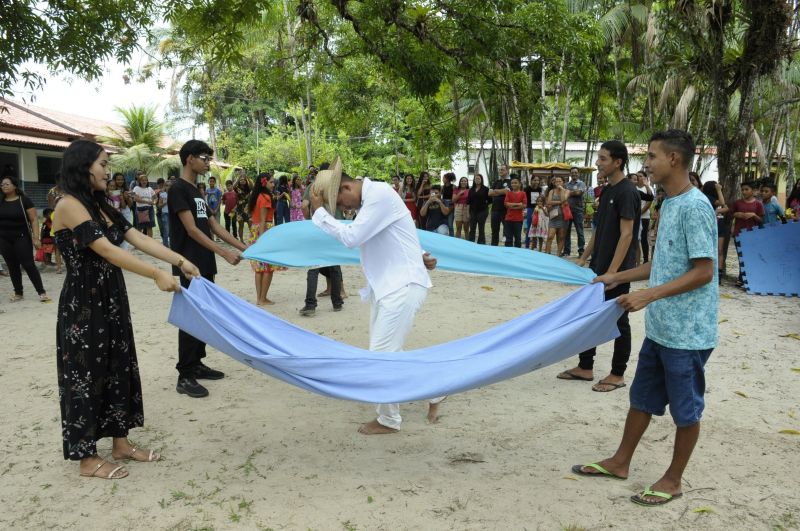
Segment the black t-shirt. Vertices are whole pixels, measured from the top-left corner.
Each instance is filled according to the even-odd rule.
[[[33,201],[26,196],[17,195],[19,196],[11,201],[2,200],[0,207],[0,234],[10,237],[16,237],[29,234],[27,215],[27,210],[34,207]]]
[[[448,202],[448,206],[452,201],[454,188],[453,184],[447,184],[442,186],[441,195],[442,199]]]
[[[427,209],[426,222],[426,230],[433,231],[443,224],[447,224],[448,216],[444,215],[441,209],[438,204],[436,205],[430,204]]]
[[[493,211],[498,211],[505,212],[505,204],[504,206],[505,195],[498,195],[492,197],[492,205]],[[494,190],[506,189],[510,190],[510,178],[505,179],[499,179],[493,183],[491,189]]]
[[[633,219],[633,236],[628,251],[618,271],[630,269],[634,266],[638,241],[636,237],[640,222],[641,212],[640,194],[635,185],[628,179],[623,179],[615,185],[607,185],[603,191],[597,213],[597,225],[590,267],[597,275],[606,273],[613,259],[620,236],[620,219]]]
[[[488,208],[490,201],[488,194],[489,190],[486,186],[481,185],[481,187],[477,189],[474,187],[470,188],[468,195],[468,199],[469,209],[471,213],[476,213],[484,211]]]
[[[524,189],[525,194],[526,192],[528,203],[526,208],[535,208],[538,197],[542,195],[543,191],[541,186],[534,188],[527,184]]]
[[[178,215],[182,211],[190,211],[196,225],[206,236],[211,237],[210,227],[207,213],[209,209],[197,188],[186,180],[178,178],[169,189],[167,202],[169,214],[170,244],[171,249],[180,254],[197,266],[203,276],[214,276],[217,272],[214,253],[201,245],[189,236]],[[173,275],[180,275],[180,269],[173,266]]]

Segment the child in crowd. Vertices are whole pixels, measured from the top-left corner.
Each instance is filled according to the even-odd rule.
[[[43,216],[44,220],[40,232],[41,252],[43,256],[42,267],[44,267],[51,264],[51,256],[55,253],[53,235],[52,236],[53,213],[53,208],[45,208],[43,211]],[[59,273],[62,265],[59,262],[58,265]]]
[[[222,196],[222,202],[224,206],[224,218],[226,230],[232,234],[237,239],[237,228],[235,208],[236,208],[237,197],[236,193],[233,189],[233,184],[232,180],[227,180],[225,184],[226,190]]]
[[[742,230],[749,230],[759,226],[763,222],[764,214],[764,205],[754,197],[754,188],[752,182],[746,182],[741,184],[742,199],[738,199],[734,201],[732,210],[734,221],[733,235],[737,249],[739,248],[738,236]],[[744,287],[744,282],[742,272],[740,267],[739,277],[736,283],[737,287]]]
[[[785,220],[785,212],[775,197],[776,193],[776,188],[774,184],[769,183],[761,185],[761,198],[764,209],[764,213],[763,224],[774,224]]]
[[[535,250],[542,251],[549,231],[549,219],[547,210],[545,207],[545,195],[539,195],[536,200],[535,208],[532,217],[531,225],[528,234],[530,241],[530,249]]]

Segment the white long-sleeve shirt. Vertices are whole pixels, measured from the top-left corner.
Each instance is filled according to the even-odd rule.
[[[361,197],[362,203],[355,220],[349,224],[340,223],[323,208],[318,208],[311,217],[314,224],[349,248],[359,248],[362,267],[369,287],[361,292],[363,300],[368,298],[371,289],[376,301],[409,284],[417,284],[429,289],[432,285],[422,259],[422,250],[410,212],[398,194],[387,183],[375,182],[365,178],[362,185]]]

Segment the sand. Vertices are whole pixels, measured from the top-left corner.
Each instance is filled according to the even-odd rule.
[[[128,464],[129,478],[117,481],[79,478],[77,464],[62,459],[55,361],[56,304],[40,305],[25,278],[26,300],[12,305],[9,278],[0,278],[0,304],[3,341],[0,387],[4,389],[0,421],[0,529],[386,529],[797,529],[800,524],[800,437],[780,430],[800,430],[800,372],[799,339],[787,336],[800,332],[797,298],[750,296],[726,283],[720,302],[720,343],[707,365],[707,406],[700,440],[686,473],[683,498],[658,509],[632,505],[628,497],[659,478],[671,457],[674,427],[669,416],[655,419],[637,451],[628,481],[575,477],[569,467],[609,456],[618,444],[628,404],[627,390],[603,394],[591,392],[590,383],[555,380],[556,373],[574,365],[576,358],[499,384],[453,396],[443,404],[440,424],[425,423],[425,402],[405,405],[403,430],[397,435],[364,437],[355,431],[360,423],[374,418],[372,405],[324,398],[274,380],[211,349],[206,362],[226,373],[225,380],[209,382],[210,398],[194,399],[175,393],[177,330],[165,322],[172,296],[157,291],[152,281],[126,273],[144,390],[146,427],[131,432],[132,442],[160,450],[165,458],[156,464]],[[571,291],[568,285],[470,276],[434,271],[434,286],[408,341],[408,348],[443,342],[486,329]],[[275,274],[272,313],[312,330],[361,347],[368,346],[368,308],[356,295],[364,280],[358,267],[343,271],[349,297],[342,312],[334,313],[325,298],[312,319],[297,315],[305,293],[305,270],[292,270]],[[234,268],[219,259],[218,284],[251,302],[254,297],[252,274],[246,262]],[[634,351],[627,374],[632,379],[643,334],[643,311],[632,315]],[[604,376],[610,368],[610,344],[599,348],[595,376]],[[64,277],[49,271],[43,275],[46,288],[56,299]],[[100,455],[110,454],[110,439],[100,442]]]

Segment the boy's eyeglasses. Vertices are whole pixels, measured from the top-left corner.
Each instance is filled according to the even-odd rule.
[[[213,156],[207,155],[201,155],[196,158],[198,158],[204,162],[209,163],[213,161],[214,160]]]

